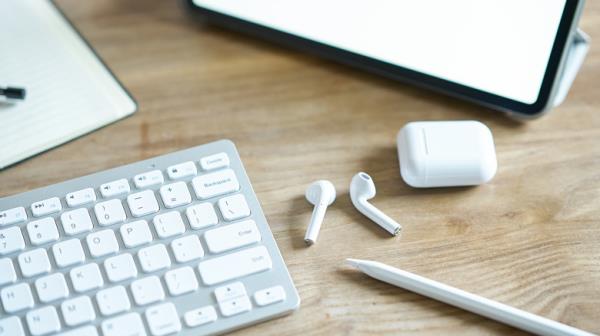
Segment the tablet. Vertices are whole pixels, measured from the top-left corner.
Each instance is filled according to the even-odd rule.
[[[395,79],[426,87],[524,117],[538,116],[552,106],[569,46],[573,40],[579,16],[583,6],[583,0],[418,0],[373,0],[368,2],[357,0],[314,0],[292,1],[270,0],[187,0],[193,11],[214,22],[313,53]]]

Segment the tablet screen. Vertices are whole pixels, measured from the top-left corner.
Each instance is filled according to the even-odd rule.
[[[296,1],[274,0],[193,0],[196,5],[218,12],[382,61],[527,104],[533,104],[537,100],[566,0],[368,0],[308,0]]]

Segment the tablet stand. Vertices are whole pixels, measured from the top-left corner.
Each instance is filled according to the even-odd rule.
[[[564,68],[559,76],[557,92],[554,97],[553,106],[555,107],[559,105],[564,101],[573,82],[578,72],[589,49],[590,41],[589,36],[579,29],[577,29],[573,40],[567,52]]]

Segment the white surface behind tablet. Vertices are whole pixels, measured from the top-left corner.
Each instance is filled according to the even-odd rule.
[[[305,0],[299,1],[277,0],[193,0],[195,4],[215,11],[386,62],[531,105],[537,100],[566,0],[324,0]]]
[[[1,0],[0,5],[0,36],[0,85],[23,87],[27,90],[26,100],[10,102],[0,99],[0,169],[77,137],[135,112],[136,104],[55,7],[47,0]]]

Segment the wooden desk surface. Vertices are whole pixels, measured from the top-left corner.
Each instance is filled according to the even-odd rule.
[[[58,0],[60,6],[139,102],[139,111],[131,117],[0,172],[0,195],[4,196],[222,138],[231,138],[236,144],[302,299],[301,309],[291,315],[242,330],[238,335],[360,335],[373,334],[436,335],[503,335],[520,333],[514,329],[371,279],[344,266],[344,258],[353,257],[378,260],[591,332],[600,333],[600,105],[600,50],[592,48],[566,102],[546,117],[526,124],[514,123],[496,112],[397,83],[244,36],[190,21],[175,1],[147,0]],[[494,132],[499,162],[498,174],[490,184],[474,188],[415,190],[404,184],[400,178],[395,143],[396,132],[410,120],[477,119],[487,124]],[[401,237],[393,238],[363,217],[352,206],[347,192],[350,178],[361,169],[372,175],[379,190],[373,203],[405,226]],[[338,191],[338,198],[328,211],[317,245],[306,248],[302,238],[312,209],[303,196],[308,183],[318,179],[331,179]],[[600,2],[589,0],[580,26],[593,37],[600,34]]]

